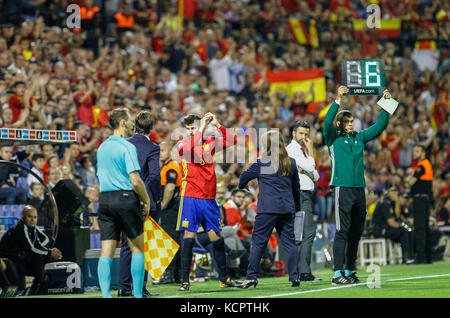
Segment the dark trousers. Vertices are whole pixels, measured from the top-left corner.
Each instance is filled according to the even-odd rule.
[[[176,205],[175,207],[171,208],[161,211],[161,226],[173,240],[175,240],[181,247],[181,232],[176,229],[177,220],[178,214],[178,210]],[[176,281],[178,281],[180,277],[181,261],[181,251],[178,251],[170,264],[166,270],[164,275],[173,275]]]
[[[298,267],[298,260],[297,247],[295,243],[294,222],[295,214],[283,214],[257,213],[252,236],[252,243],[247,271],[246,279],[251,280],[257,279],[257,275],[261,258],[268,243],[268,241],[273,230],[275,228],[280,238],[288,258],[288,269],[290,281],[299,280]]]
[[[388,228],[386,231],[385,237],[395,242],[399,242],[401,244],[402,250],[402,257],[404,261],[405,259],[410,258],[411,252],[410,233],[405,229],[402,227],[398,227],[400,228]]]
[[[333,244],[334,266],[334,270],[356,270],[356,259],[359,241],[363,231],[366,217],[366,202],[364,188],[334,187],[335,201],[336,232]],[[344,267],[344,262],[346,266]]]
[[[14,275],[7,275],[13,285],[17,285],[20,290],[24,290],[26,287],[26,283],[25,276],[33,276],[34,278],[33,285],[38,285],[42,284],[43,280],[44,272],[44,267],[46,262],[46,258],[42,255],[34,253],[31,253],[23,259],[11,259],[7,264],[10,268],[8,272],[10,273],[14,273]]]
[[[427,196],[414,196],[412,206],[414,222],[414,237],[415,247],[416,261],[423,263],[432,261],[431,260],[430,231],[429,226],[430,204]]]
[[[301,191],[300,201],[301,203],[301,210],[305,212],[304,220],[303,225],[303,232],[302,241],[298,244],[299,262],[299,273],[311,273],[311,267],[310,269],[311,259],[311,255],[313,243],[316,233],[316,225],[314,221],[313,206],[313,201],[314,191]]]

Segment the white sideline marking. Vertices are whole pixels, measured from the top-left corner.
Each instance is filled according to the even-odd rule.
[[[248,298],[266,298],[279,297],[297,295],[317,292],[347,288],[366,285],[369,283],[367,282],[363,283],[357,284],[338,286],[319,289],[309,290],[289,293],[270,295],[261,296],[253,297]],[[392,279],[381,281],[382,282],[389,282],[398,281],[411,280],[427,278],[431,278],[442,277],[450,276],[450,274],[437,274],[439,275],[420,276],[401,278]],[[216,296],[218,292],[205,292],[203,293],[198,293],[178,294],[165,297],[168,298],[182,298],[188,296],[202,296],[215,294]],[[394,274],[384,274],[384,276],[390,276]]]
[[[366,285],[369,283],[365,282],[367,283],[364,283],[348,285],[332,287],[320,289],[303,291],[288,293],[272,295],[253,297],[256,298],[263,298],[278,297],[296,295],[325,291],[338,289],[347,288],[358,286]],[[390,282],[397,281],[410,280],[419,279],[430,278],[443,277],[450,276],[450,274],[438,274],[440,275],[419,276],[402,278],[392,279],[386,280],[381,282]]]

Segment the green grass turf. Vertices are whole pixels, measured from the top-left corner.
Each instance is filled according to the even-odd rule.
[[[380,279],[380,288],[370,288],[366,283],[368,279],[374,272],[367,272],[367,267],[360,269],[357,274],[360,279],[364,284],[349,287],[335,286],[331,285],[332,270],[327,269],[317,271],[313,274],[323,280],[317,283],[307,282],[302,282],[300,288],[292,288],[287,276],[283,277],[260,278],[258,287],[244,290],[235,288],[219,288],[218,282],[214,280],[206,282],[192,282],[190,292],[178,292],[179,284],[157,285],[148,284],[149,292],[161,294],[157,298],[288,298],[450,298],[450,260],[424,265],[391,265],[379,267]],[[49,298],[96,298],[101,297],[100,291],[81,294],[38,296]],[[112,290],[113,297],[117,297],[117,291]],[[437,276],[435,277],[422,277],[424,276]]]

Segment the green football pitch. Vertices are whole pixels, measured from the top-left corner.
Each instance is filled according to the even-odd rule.
[[[315,271],[314,274],[323,280],[319,282],[302,282],[300,287],[292,288],[287,276],[283,277],[260,278],[258,286],[243,290],[236,288],[219,288],[218,281],[213,280],[205,282],[191,282],[191,289],[187,292],[178,292],[179,284],[157,285],[148,284],[149,292],[161,294],[154,298],[450,298],[450,260],[424,265],[395,265],[366,267],[359,269],[357,275],[363,283],[356,285],[332,286],[331,281],[332,273],[330,269]],[[101,292],[90,292],[82,294],[39,296],[47,298],[101,298]],[[112,290],[113,297],[117,297],[117,291]]]

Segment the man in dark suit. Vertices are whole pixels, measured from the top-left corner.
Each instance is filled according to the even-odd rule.
[[[127,139],[130,142],[137,147],[138,159],[141,169],[140,175],[144,183],[151,202],[150,211],[150,215],[155,221],[159,222],[161,212],[160,173],[159,161],[160,153],[160,147],[149,139],[149,135],[153,127],[153,115],[148,111],[141,111],[137,116],[135,120],[135,135]],[[119,284],[118,297],[132,296],[130,265],[131,263],[131,253],[126,235],[122,232],[122,245],[120,255],[120,263]],[[145,288],[148,274],[146,272],[144,282],[144,297],[153,296]]]

